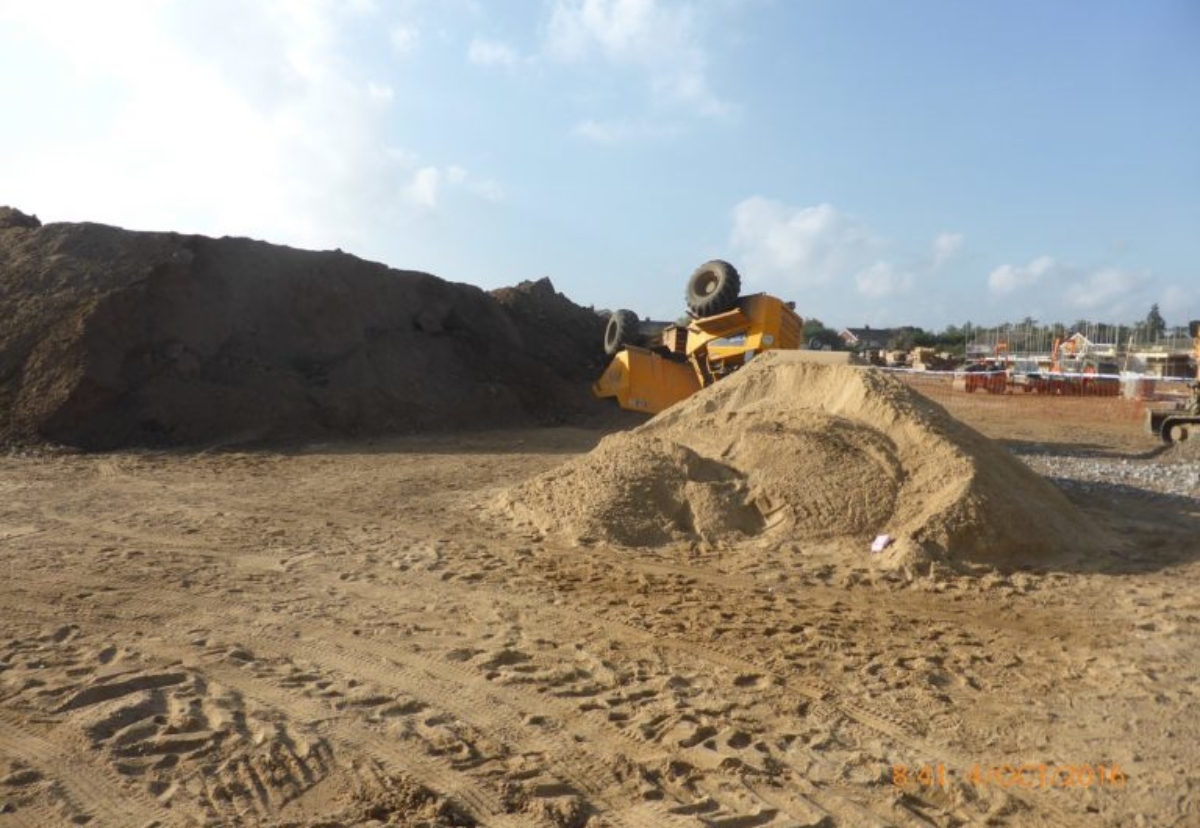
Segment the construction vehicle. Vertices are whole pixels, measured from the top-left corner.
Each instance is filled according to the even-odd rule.
[[[968,394],[982,389],[991,394],[1003,394],[1008,392],[1009,381],[1008,346],[1006,342],[1000,340],[993,348],[993,356],[979,359],[963,368],[964,389]]]
[[[1190,388],[1192,395],[1190,403],[1186,407],[1164,410],[1146,410],[1146,424],[1149,431],[1159,437],[1164,444],[1169,445],[1189,439],[1190,432],[1200,427],[1200,320],[1192,320],[1189,324],[1189,335],[1193,338],[1194,358],[1196,365],[1196,373]]]
[[[596,397],[613,397],[625,409],[655,414],[741,368],[760,352],[776,349],[800,349],[803,324],[792,303],[764,293],[740,296],[740,274],[729,262],[714,260],[699,266],[687,282],[686,296],[688,315],[687,324],[640,320],[632,310],[618,310],[609,315],[603,344],[612,361],[592,388]]]
[[[1005,366],[1002,362],[989,360],[985,360],[968,365],[963,369],[964,383],[964,390],[968,393],[973,393],[978,390],[984,390],[992,394],[1005,394],[1008,389],[1008,374]]]
[[[1072,396],[1118,396],[1120,392],[1120,368],[1114,359],[1104,359],[1092,353],[1078,353],[1073,339],[1055,338],[1052,350],[1050,370],[1046,373],[1037,372],[1028,374],[1024,383],[1025,390],[1045,394]]]
[[[1040,366],[1035,358],[1025,356],[1015,358],[1012,365],[1011,383],[1014,391],[1019,388],[1023,393],[1029,393],[1037,391],[1044,379]]]

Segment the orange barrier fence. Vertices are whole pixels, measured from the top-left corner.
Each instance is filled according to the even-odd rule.
[[[1026,377],[1015,382],[1003,371],[917,371],[906,369],[882,369],[891,372],[911,387],[956,413],[968,415],[973,411],[1052,419],[1059,413],[1075,420],[1114,421],[1135,421],[1143,419],[1147,408],[1170,408],[1191,399],[1190,380],[1134,376],[1068,374],[1044,375],[1039,384],[1029,384]]]

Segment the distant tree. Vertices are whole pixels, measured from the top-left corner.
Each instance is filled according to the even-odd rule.
[[[1166,332],[1167,326],[1165,321],[1160,312],[1158,303],[1153,303],[1144,321],[1144,328],[1147,340],[1157,340],[1163,338]]]
[[[912,345],[922,347],[935,347],[938,343],[938,338],[936,334],[919,329],[912,334]]]
[[[836,330],[826,327],[820,319],[814,317],[806,320],[803,327],[803,341],[809,347],[815,349],[844,350],[845,344]]]
[[[966,329],[950,324],[936,336],[937,345],[945,348],[948,350],[965,346],[967,335]]]

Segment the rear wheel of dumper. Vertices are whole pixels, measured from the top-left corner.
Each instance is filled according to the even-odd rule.
[[[605,354],[612,356],[628,345],[635,343],[638,335],[639,318],[635,313],[629,310],[620,309],[610,315],[606,327],[604,341]]]
[[[731,310],[736,304],[740,291],[740,274],[730,263],[720,260],[713,260],[701,265],[692,275],[687,283],[686,300],[688,309],[697,317],[711,316]]]
[[[1164,420],[1161,427],[1160,436],[1163,444],[1170,445],[1188,440],[1190,430],[1200,423],[1199,419],[1188,417],[1172,417]]]

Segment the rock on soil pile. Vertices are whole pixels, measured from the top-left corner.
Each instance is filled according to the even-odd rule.
[[[927,559],[989,563],[1035,562],[1079,554],[1100,540],[1063,495],[998,445],[963,424],[895,378],[874,370],[806,362],[799,353],[773,352],[756,358],[751,365],[633,430],[606,437],[594,451],[503,493],[497,505],[509,516],[574,540],[637,546],[700,540],[717,546],[751,538],[817,541],[848,539],[864,550],[877,535],[888,534],[896,540],[880,557],[885,564],[901,564]]]
[[[48,440],[88,448],[164,443],[202,443],[235,439],[282,439],[563,421],[593,406],[587,387],[597,367],[573,356],[601,341],[604,320],[555,293],[548,280],[525,283],[494,296],[472,286],[446,282],[429,274],[395,270],[339,252],[303,251],[246,239],[131,231],[95,224],[42,224],[18,211],[0,207],[0,441]]]

